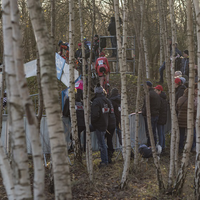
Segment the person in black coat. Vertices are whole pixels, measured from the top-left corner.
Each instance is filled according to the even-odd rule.
[[[153,85],[150,81],[146,81],[147,86],[149,90],[150,103],[151,121],[152,129],[154,137],[155,145],[157,144],[157,140],[156,133],[157,123],[159,115],[159,113],[161,102],[159,95],[154,91]],[[144,103],[142,109],[142,115],[144,116],[145,126],[147,138],[147,146],[151,146],[150,141],[149,133],[147,124],[146,107],[146,101],[144,97]]]
[[[184,50],[183,55],[184,58],[182,59],[181,68],[182,75],[187,75],[189,78],[189,54],[188,50]]]
[[[182,95],[183,97],[184,91],[186,88],[186,86],[182,84],[182,82],[180,78],[176,78],[175,81],[175,104],[177,104],[178,100]]]
[[[109,116],[111,108],[110,103],[103,93],[103,88],[99,83],[95,89],[94,88],[95,96],[96,96],[92,103],[91,110],[91,122],[92,126],[96,133],[98,141],[100,151],[101,155],[101,162],[99,167],[104,166],[106,166],[108,163],[108,156],[107,147],[105,141],[105,136],[107,128],[108,128]]]
[[[116,57],[117,53],[117,48],[116,50],[117,46],[116,32],[115,17],[111,17],[111,21],[108,27],[108,31],[109,31],[111,36],[114,36],[112,37],[111,38],[111,39],[112,49],[113,47],[112,52],[112,56],[110,57]]]
[[[163,91],[163,87],[160,85],[158,85],[154,88],[156,93],[160,96],[161,104],[159,112],[159,116],[157,124],[157,128],[159,141],[159,144],[162,148],[162,152],[165,148],[165,140],[164,125],[166,124],[167,120],[167,99],[166,95]]]
[[[109,98],[112,103],[113,106],[116,119],[116,133],[117,133],[120,145],[122,145],[122,140],[121,131],[120,127],[121,129],[121,98],[118,92],[118,89],[117,88],[113,88],[111,91],[111,94]]]

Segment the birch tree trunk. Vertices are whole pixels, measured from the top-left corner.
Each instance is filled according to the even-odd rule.
[[[192,3],[191,0],[187,0],[187,31],[189,55],[190,55],[189,62],[189,79],[188,98],[187,121],[187,137],[184,149],[183,156],[180,169],[177,176],[176,182],[174,187],[176,194],[181,194],[182,190],[185,180],[189,161],[189,157],[192,145],[193,140],[194,122],[194,59],[195,61],[194,52],[194,45],[193,26]]]
[[[198,1],[194,0],[193,1],[196,15],[197,25],[197,42],[198,46],[197,53],[198,59],[197,63],[198,67],[198,87],[197,108],[196,125],[196,156],[195,173],[195,182],[194,180],[195,186],[195,195],[196,199],[200,199],[200,80],[199,82],[200,78],[200,5]]]
[[[10,126],[12,141],[12,149],[13,153],[12,164],[14,187],[15,199],[32,199],[32,195],[31,191],[29,174],[28,163],[28,158],[26,148],[25,132],[24,128],[23,111],[20,98],[19,93],[18,87],[16,87],[16,74],[15,70],[13,54],[14,54],[13,48],[12,37],[12,32],[11,19],[10,12],[11,14],[10,1],[8,0],[2,0],[3,20],[3,26],[4,48],[5,64],[7,76],[7,91],[9,104],[11,112],[9,117],[11,128]]]
[[[51,153],[53,165],[54,180],[55,194],[55,199],[72,199],[71,186],[70,176],[69,171],[69,165],[67,159],[68,154],[66,146],[67,147],[63,130],[63,125],[60,116],[61,111],[60,106],[58,102],[58,90],[55,63],[55,56],[46,24],[44,18],[43,12],[39,0],[28,0],[27,3],[33,28],[37,43],[40,57],[41,78],[41,82],[44,100],[45,107],[47,116],[47,121],[50,141],[51,147]]]
[[[87,170],[89,174],[89,177],[90,181],[93,181],[93,170],[92,153],[92,149],[90,133],[89,122],[89,114],[87,111],[87,92],[86,75],[86,66],[85,55],[84,40],[83,36],[84,36],[83,24],[82,9],[82,2],[83,1],[79,0],[79,9],[80,27],[81,34],[82,52],[82,60],[83,78],[83,94],[84,112],[85,121],[86,131],[86,143],[88,152],[87,150],[86,153],[86,157],[87,163],[86,161],[87,166]]]
[[[1,101],[0,106],[0,139],[1,137],[2,124],[2,120],[3,116],[2,117],[3,113],[3,102],[5,87],[5,64],[3,64],[2,71],[2,75],[1,90],[1,96],[0,103]]]
[[[120,70],[121,72],[122,64],[122,45],[120,31],[119,16],[120,18],[119,11],[119,0],[114,0],[115,19],[116,29],[117,42],[118,54],[118,62]],[[125,161],[126,155],[126,142],[125,122],[125,118],[122,116],[125,116],[124,109],[123,110],[124,104],[123,100],[124,100],[122,92],[122,89],[121,91],[121,106],[122,110],[121,111],[121,123],[122,139],[122,152],[123,158]]]
[[[70,108],[71,126],[73,142],[74,146],[75,160],[79,162],[82,162],[82,158],[80,144],[78,136],[78,132],[77,121],[75,106],[75,89],[74,91],[75,86],[75,82],[74,73],[75,68],[74,49],[74,0],[69,0],[69,43],[70,47],[69,56],[69,65],[70,83],[69,81],[70,87],[69,96]]]
[[[55,36],[55,0],[51,0],[51,37],[54,51],[56,52]]]
[[[125,152],[126,156],[124,161],[124,165],[121,182],[121,188],[123,188],[125,186],[127,179],[129,171],[130,165],[131,144],[129,125],[128,108],[127,94],[126,75],[126,56],[127,38],[127,15],[128,7],[127,0],[124,0],[123,13],[123,38],[122,57],[122,62],[123,62],[120,68],[121,78],[121,94],[123,101],[122,108],[123,112],[122,119],[124,119],[125,123],[125,133],[126,147]],[[114,19],[120,19],[118,18],[120,17],[116,18]]]
[[[17,1],[10,1],[11,11],[12,30],[13,36],[13,45],[15,65],[16,77],[19,92],[25,111],[25,112],[27,119],[29,132],[29,136],[31,140],[31,144],[33,157],[34,169],[34,199],[44,199],[44,170],[42,158],[42,150],[40,140],[40,135],[38,131],[38,125],[32,101],[30,97],[29,90],[27,86],[27,82],[25,76],[23,62],[23,53],[22,40],[21,33],[19,25],[19,11],[17,3]]]

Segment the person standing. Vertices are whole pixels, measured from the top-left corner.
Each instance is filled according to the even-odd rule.
[[[113,49],[112,50],[112,56],[110,57],[116,57],[117,55],[117,45],[116,32],[115,17],[111,17],[111,21],[108,27],[108,30],[111,36],[112,36],[111,39],[111,44]]]
[[[182,60],[182,65],[181,69],[182,75],[187,75],[185,76],[189,77],[189,54],[188,50],[184,50],[183,55],[184,58]]]
[[[103,93],[103,87],[98,84],[96,88],[95,86],[94,93],[95,91],[95,97],[92,104],[91,109],[91,124],[96,133],[98,141],[101,157],[101,162],[99,166],[100,167],[107,166],[108,162],[108,156],[107,147],[105,141],[105,137],[106,131],[108,127],[109,117],[110,109],[111,111],[110,103]]]
[[[161,103],[159,112],[159,116],[157,124],[157,129],[159,141],[159,145],[162,147],[162,151],[164,151],[165,147],[165,140],[164,125],[166,124],[167,120],[167,99],[166,95],[163,91],[163,87],[160,85],[156,85],[158,86],[154,87],[155,91],[160,97]]]
[[[150,81],[146,81],[147,87],[149,91],[150,106],[151,120],[152,131],[154,136],[155,145],[157,144],[157,140],[156,133],[157,123],[159,115],[159,113],[161,102],[159,95],[154,91],[153,85]],[[145,125],[147,140],[147,145],[148,147],[151,146],[149,134],[147,122],[146,104],[146,101],[144,97],[144,103],[142,109],[142,114],[144,117]]]

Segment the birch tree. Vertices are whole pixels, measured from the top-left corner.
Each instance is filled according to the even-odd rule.
[[[124,130],[122,130],[122,133],[126,133],[124,134],[125,138],[125,144],[126,144],[125,148],[125,152],[124,165],[121,182],[121,188],[123,188],[127,180],[127,178],[129,171],[130,165],[131,145],[130,132],[129,127],[128,108],[127,94],[126,75],[126,56],[127,36],[127,14],[128,8],[127,10],[128,5],[127,4],[127,0],[124,0],[123,9],[123,38],[122,57],[122,62],[120,66],[121,82],[121,87],[122,113],[122,121],[124,121]],[[116,17],[114,18],[116,19],[117,37],[121,36],[120,35],[119,30],[119,14],[117,2],[115,2]],[[116,41],[119,41],[119,37],[118,40]]]
[[[32,195],[30,186],[30,182],[28,166],[28,158],[26,150],[26,145],[24,125],[23,115],[23,111],[20,97],[18,87],[16,87],[16,73],[14,64],[12,36],[12,30],[11,19],[10,12],[11,14],[10,1],[8,0],[2,0],[3,20],[3,32],[4,52],[5,64],[7,76],[7,90],[8,98],[10,109],[9,117],[10,121],[10,128],[12,140],[12,165],[14,190],[15,198],[18,199],[32,199]]]
[[[74,91],[75,86],[75,82],[74,73],[75,68],[74,49],[74,0],[70,0],[69,3],[69,44],[70,48],[69,55],[69,65],[70,83],[69,81],[70,87],[69,95],[70,111],[71,123],[72,133],[72,137],[74,145],[75,160],[82,162],[81,150],[79,141],[78,134],[77,120],[75,106],[75,89]]]
[[[190,58],[189,59],[189,78],[188,99],[187,120],[187,136],[186,143],[185,143],[183,155],[181,163],[181,167],[179,170],[174,188],[176,194],[180,194],[182,191],[186,176],[189,162],[189,157],[192,145],[193,140],[194,122],[194,47],[193,26],[193,21],[192,8],[192,4],[191,0],[187,0],[187,30],[188,46]]]
[[[198,1],[194,0],[193,1],[196,15],[197,25],[197,45],[198,43],[197,48],[198,46],[197,53],[198,59],[197,63],[198,67],[198,87],[197,108],[196,125],[196,155],[195,172],[195,182],[194,180],[195,186],[195,195],[196,199],[200,199],[200,6]]]
[[[31,99],[27,85],[27,82],[25,76],[23,62],[23,53],[22,40],[21,33],[19,25],[19,11],[17,3],[17,1],[10,1],[11,5],[11,17],[12,25],[13,41],[15,64],[16,78],[20,96],[21,97],[25,112],[27,119],[29,132],[29,136],[31,140],[32,153],[33,157],[34,169],[34,199],[44,199],[44,170],[42,158],[42,150],[40,140],[40,136],[38,130],[38,125],[34,110],[33,104]]]
[[[43,93],[45,107],[46,111],[48,128],[51,147],[51,152],[53,167],[54,179],[55,195],[55,199],[72,199],[71,186],[70,176],[69,171],[69,165],[67,159],[68,154],[66,146],[67,147],[64,134],[62,120],[61,122],[60,115],[61,111],[60,106],[58,102],[58,90],[55,63],[55,55],[53,50],[53,46],[51,42],[47,27],[45,22],[43,12],[39,0],[28,0],[27,3],[34,32],[36,40],[38,47],[40,58],[41,80],[42,89]]]
[[[83,96],[84,108],[84,112],[86,131],[86,146],[87,144],[86,158],[87,170],[89,174],[89,177],[90,181],[93,181],[93,170],[92,153],[92,149],[90,133],[89,122],[89,115],[87,105],[87,92],[86,75],[86,64],[85,55],[84,40],[83,36],[84,36],[83,24],[82,9],[82,2],[83,1],[79,0],[79,9],[80,27],[81,34],[82,52],[82,60],[83,78]]]
[[[54,51],[56,51],[55,36],[55,0],[51,0],[51,35],[53,47]]]

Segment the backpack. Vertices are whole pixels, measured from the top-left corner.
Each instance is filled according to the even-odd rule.
[[[147,158],[152,157],[152,151],[150,147],[148,147],[144,144],[143,144],[139,146],[139,152],[142,156],[143,158]]]
[[[101,38],[100,41],[100,46],[101,48],[105,48],[106,46],[106,38]]]

